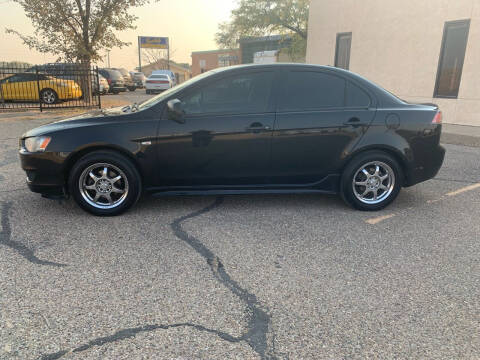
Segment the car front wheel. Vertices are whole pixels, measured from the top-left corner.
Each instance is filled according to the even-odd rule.
[[[137,202],[141,193],[141,178],[134,164],[129,160],[123,156],[113,151],[97,151],[88,154],[81,158],[72,168],[68,181],[70,193],[78,204],[83,209],[95,215],[102,216],[111,216],[118,215],[127,210]]]
[[[393,157],[386,153],[379,151],[370,151],[361,154],[354,158],[346,167],[342,175],[341,182],[341,194],[346,203],[357,209],[367,211],[373,211],[382,209],[388,205],[396,198],[399,193],[403,183],[403,172],[401,167]]]

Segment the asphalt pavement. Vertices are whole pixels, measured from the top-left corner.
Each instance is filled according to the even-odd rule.
[[[94,217],[80,210],[72,200],[47,200],[27,190],[17,154],[18,137],[26,130],[49,120],[45,118],[29,117],[23,120],[4,118],[0,123],[0,359],[404,359],[479,359],[480,348],[480,148],[448,144],[445,163],[436,179],[403,190],[394,204],[381,212],[369,213],[355,211],[345,206],[339,197],[322,195],[269,195],[251,196],[144,198],[124,216],[109,218]]]

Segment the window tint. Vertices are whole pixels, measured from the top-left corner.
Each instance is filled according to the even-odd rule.
[[[326,73],[320,72],[291,71],[285,84],[283,99],[280,101],[279,108],[282,111],[303,111],[316,109],[342,107],[344,106],[345,86],[345,80],[337,76]]]
[[[459,90],[465,54],[469,30],[470,20],[449,22],[445,23],[440,59],[437,74],[437,80],[434,95],[436,97],[449,97],[454,98],[458,97]]]
[[[356,85],[350,82],[347,83],[346,106],[349,107],[355,107],[368,108],[370,104],[370,98],[366,92]]]
[[[36,74],[22,73],[24,74],[17,74],[9,78],[8,79],[9,83],[21,82],[30,81],[36,81]]]
[[[352,33],[338,33],[337,36],[336,42],[335,63],[335,67],[337,67],[348,70],[349,68],[350,57],[350,53],[352,37]]]
[[[259,113],[267,111],[270,95],[271,87],[273,79],[273,72],[253,73],[238,75],[222,79],[195,90],[181,99],[186,114],[217,113]]]

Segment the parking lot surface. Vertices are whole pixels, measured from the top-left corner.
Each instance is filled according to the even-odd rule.
[[[402,191],[395,203],[381,212],[368,213],[351,210],[336,196],[314,195],[274,195],[252,196],[143,198],[132,210],[120,217],[108,218],[93,217],[79,209],[72,200],[47,200],[27,190],[18,159],[18,138],[24,131],[48,121],[44,119],[0,120],[0,359],[439,359],[479,359],[480,348],[480,149],[448,144],[445,164],[436,179]]]

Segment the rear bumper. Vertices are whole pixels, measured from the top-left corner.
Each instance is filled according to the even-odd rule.
[[[426,161],[422,164],[415,164],[406,175],[406,182],[405,186],[408,187],[433,178],[437,175],[443,163],[446,151],[442,146],[438,145],[434,151],[428,154],[428,161]]]
[[[127,91],[127,88],[124,86],[117,86],[113,85],[115,86],[110,86],[109,91],[112,92],[123,92]]]

